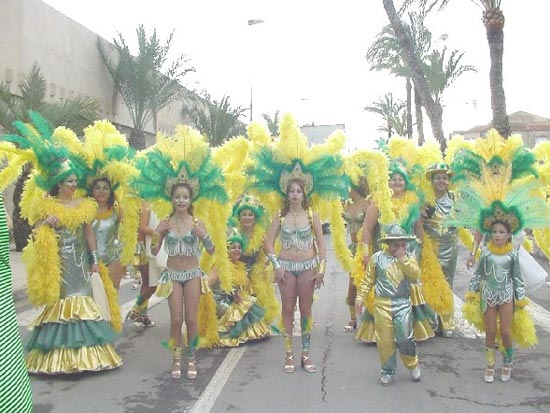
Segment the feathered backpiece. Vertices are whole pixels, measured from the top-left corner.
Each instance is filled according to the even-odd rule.
[[[82,179],[85,173],[86,165],[82,150],[82,144],[74,132],[64,127],[58,127],[54,131],[46,120],[37,112],[30,111],[29,115],[32,125],[17,120],[14,124],[20,135],[11,134],[2,136],[3,141],[0,146],[0,150],[9,162],[12,161],[12,166],[8,165],[8,169],[4,171],[2,176],[4,180],[1,184],[2,187],[9,185],[7,181],[16,179],[19,173],[16,174],[14,168],[20,173],[22,164],[30,161],[37,170],[32,177],[36,186],[45,191],[49,190],[73,173],[77,175],[80,187],[86,186]]]
[[[250,154],[251,164],[244,170],[248,181],[247,192],[259,197],[262,203],[271,215],[281,207],[286,194],[288,181],[294,178],[300,179],[305,184],[305,194],[310,202],[313,209],[317,211],[322,219],[330,221],[331,227],[337,231],[332,233],[337,256],[344,268],[350,271],[352,266],[351,256],[346,248],[341,200],[347,198],[350,185],[349,179],[344,173],[344,160],[340,153],[344,149],[345,137],[341,131],[334,132],[324,144],[308,146],[307,138],[302,132],[291,115],[287,114],[281,118],[279,140],[270,144],[257,145]]]
[[[305,182],[305,189],[307,198],[314,202],[318,200],[331,200],[346,197],[349,181],[343,174],[344,161],[340,153],[343,148],[345,140],[343,133],[337,132],[329,137],[326,143],[309,147],[306,136],[301,131],[292,116],[287,114],[283,116],[280,126],[280,139],[272,144],[266,144],[258,148],[251,153],[252,164],[246,168],[245,173],[249,182],[247,186],[249,191],[260,194],[275,193],[281,202],[286,195],[286,185],[290,179],[297,178]]]
[[[185,125],[178,125],[174,137],[168,137],[158,133],[155,145],[137,154],[135,164],[139,174],[131,180],[130,184],[143,199],[151,202],[151,207],[159,217],[166,217],[172,212],[171,195],[171,189],[174,184],[181,183],[188,183],[192,190],[194,213],[197,217],[203,220],[215,246],[214,260],[222,275],[221,286],[225,291],[231,291],[231,281],[223,275],[228,273],[228,265],[225,234],[229,203],[227,194],[224,188],[224,179],[221,168],[212,162],[210,148],[198,131]]]
[[[535,157],[528,149],[520,146],[521,138],[517,136],[507,143],[496,131],[491,130],[485,140],[477,139],[475,145],[476,152],[464,148],[455,155],[452,171],[459,175],[456,188],[458,195],[453,216],[449,221],[449,225],[479,229],[482,233],[490,233],[495,222],[504,222],[509,226],[513,235],[525,227],[538,228],[550,226],[549,212],[540,181],[537,177],[534,163]]]

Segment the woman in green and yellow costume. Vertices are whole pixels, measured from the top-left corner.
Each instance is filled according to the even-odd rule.
[[[237,231],[233,231],[227,241],[230,264],[229,268],[233,289],[229,294],[219,287],[219,274],[216,266],[210,271],[209,278],[216,302],[218,321],[219,345],[227,347],[236,347],[249,341],[261,339],[267,337],[271,331],[269,325],[264,321],[266,310],[258,305],[250,280],[247,274],[246,263],[241,260],[245,245],[244,239]]]
[[[463,177],[456,186],[457,196],[454,214],[447,224],[477,229],[483,234],[490,235],[490,240],[482,250],[478,265],[470,282],[470,290],[467,294],[463,310],[464,318],[478,329],[485,332],[485,353],[487,365],[484,374],[484,382],[494,382],[495,364],[494,348],[496,338],[501,344],[503,359],[501,381],[511,380],[513,357],[513,340],[521,347],[531,347],[537,344],[536,333],[532,319],[526,308],[530,301],[526,298],[522,272],[525,268],[519,260],[518,249],[511,243],[513,234],[518,234],[523,227],[534,228],[550,228],[550,212],[545,201],[545,193],[535,169],[535,156],[520,145],[513,148],[515,142],[507,142],[492,129],[483,141],[478,142],[478,150],[485,147],[492,156],[485,158],[485,154],[465,151],[454,164],[457,174]],[[495,149],[512,149],[499,153],[496,158]],[[457,162],[467,158],[476,162]]]
[[[162,247],[167,255],[167,266],[161,275],[156,295],[168,297],[171,318],[170,335],[167,346],[172,352],[171,377],[178,380],[181,376],[181,365],[182,343],[187,344],[187,379],[197,378],[195,351],[198,347],[215,345],[218,341],[216,311],[212,293],[208,288],[205,275],[199,261],[202,249],[212,256],[214,265],[219,266],[220,286],[225,292],[233,290],[229,275],[226,244],[227,195],[223,186],[224,181],[220,168],[212,163],[210,149],[198,131],[183,125],[178,125],[175,135],[171,138],[158,133],[156,144],[136,156],[136,164],[139,174],[131,182],[132,187],[145,200],[151,203],[151,208],[158,217],[164,217],[157,226],[151,242],[151,253],[156,256]],[[182,332],[184,306],[187,339],[183,341]]]
[[[130,178],[136,175],[137,171],[131,164],[131,151],[125,137],[108,121],[98,121],[84,130],[84,142],[83,147],[88,167],[86,173],[88,188],[88,196],[94,198],[98,205],[98,210],[92,225],[96,239],[98,252],[101,266],[105,266],[114,286],[118,290],[126,265],[131,264],[137,240],[137,233],[139,218],[140,199],[132,194],[128,186]]]
[[[355,260],[362,235],[361,231],[368,208],[374,202],[380,202],[385,193],[389,199],[389,192],[386,174],[379,172],[388,170],[388,160],[380,151],[357,150],[346,158],[345,171],[350,178],[351,182],[349,197],[344,204],[343,217],[346,223],[350,240],[349,249]],[[358,284],[361,277],[355,278],[352,271],[349,278],[346,300],[350,315],[350,320],[344,327],[344,331],[349,332],[357,329],[357,317],[354,303]]]
[[[25,360],[30,373],[54,374],[104,370],[119,367],[122,363],[112,344],[117,335],[108,322],[104,320],[91,295],[90,273],[99,271],[99,259],[91,223],[96,213],[97,206],[93,200],[80,197],[77,192],[79,178],[85,169],[83,158],[78,156],[81,145],[74,133],[64,128],[57,128],[53,133],[45,120],[35,113],[30,113],[34,126],[16,123],[21,135],[8,135],[4,139],[19,145],[10,149],[7,142],[2,145],[1,150],[10,150],[33,163],[37,170],[26,184],[22,200],[22,212],[34,227],[33,236],[23,254],[28,274],[28,297],[34,305],[45,306],[42,312],[29,326],[33,331],[26,346],[29,352]],[[104,287],[112,293],[112,284]]]
[[[264,145],[251,153],[252,164],[245,170],[249,182],[248,191],[259,197],[272,214],[273,218],[264,243],[264,249],[274,269],[275,279],[281,291],[285,357],[284,372],[293,373],[295,369],[292,342],[292,332],[295,306],[299,298],[302,333],[301,365],[309,374],[318,371],[309,355],[312,325],[312,306],[314,289],[322,287],[326,268],[326,250],[320,220],[321,216],[329,217],[333,231],[336,255],[342,257],[346,268],[351,268],[351,255],[345,244],[341,199],[347,195],[348,181],[343,172],[344,161],[339,152],[343,149],[344,137],[341,132],[331,136],[325,144],[308,147],[306,138],[290,115],[284,115],[280,125],[280,139],[272,145]]]

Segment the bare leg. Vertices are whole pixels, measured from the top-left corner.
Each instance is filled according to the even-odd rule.
[[[110,263],[108,267],[109,274],[116,290],[118,291],[119,289],[122,277],[125,271],[124,267],[121,264],[119,260]]]
[[[292,335],[294,316],[294,310],[296,305],[297,295],[297,278],[292,274],[287,272],[284,282],[279,283],[280,294],[282,303],[281,308],[281,315],[284,329],[285,363],[284,371],[288,373],[294,373],[294,360],[292,346]]]
[[[195,278],[188,281],[184,284],[185,323],[186,323],[188,347],[187,349],[188,365],[187,378],[192,379],[197,378],[197,373],[195,359],[195,350],[196,344],[195,340],[198,334],[198,325],[197,321],[201,290],[201,278]]]
[[[304,272],[297,277],[297,282],[299,301],[299,305],[302,324],[302,351],[301,360],[302,366],[307,372],[312,373],[317,370],[309,358],[309,351],[311,335],[312,317],[312,307],[314,288],[314,282],[312,279],[315,273],[315,269],[304,271]]]

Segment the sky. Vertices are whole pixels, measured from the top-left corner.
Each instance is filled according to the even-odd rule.
[[[232,106],[249,107],[252,89],[254,120],[260,120],[262,113],[274,114],[276,110],[293,113],[299,124],[345,124],[349,149],[369,146],[384,133],[377,130],[383,123],[381,117],[363,110],[390,91],[398,99],[406,100],[404,80],[383,72],[370,71],[365,55],[376,36],[388,22],[381,0],[232,0],[157,1],[135,0],[43,0],[49,5],[109,41],[121,33],[129,45],[135,45],[135,28],[142,23],[149,34],[155,29],[162,40],[173,31],[172,58],[184,53],[197,72],[184,76],[183,84],[194,91],[206,90],[215,100],[229,95]],[[550,0],[503,0],[501,6],[506,18],[504,30],[504,84],[508,114],[519,110],[550,118],[550,108],[547,102],[550,93],[547,18],[550,12]],[[447,47],[465,52],[462,63],[477,66],[478,73],[466,73],[447,89],[442,98],[444,107],[443,124],[445,135],[491,121],[489,78],[489,52],[480,8],[472,0],[454,0],[444,11],[431,15],[426,22],[435,39],[445,34]],[[264,21],[253,25],[247,24],[251,19]],[[425,129],[429,135],[429,122],[425,116]]]

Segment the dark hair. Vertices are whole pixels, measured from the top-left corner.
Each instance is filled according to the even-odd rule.
[[[360,177],[359,181],[357,185],[352,185],[352,189],[356,191],[361,197],[366,198],[369,194],[369,188],[366,180],[364,177]]]
[[[188,213],[193,216],[193,206],[192,202],[193,198],[193,191],[190,185],[186,182],[178,182],[173,185],[172,186],[170,192],[170,198],[172,199],[176,190],[179,188],[185,188],[188,190],[191,201],[188,209]],[[173,214],[174,210],[172,213]]]
[[[107,202],[109,208],[113,208],[115,201],[115,195],[110,182],[108,178],[106,177],[101,177],[94,179],[92,183],[88,188],[88,193],[86,194],[90,197],[93,197],[93,191],[96,184],[100,182],[104,182],[108,184],[110,193]]]
[[[305,188],[305,184],[303,180],[297,178],[293,178],[288,181],[285,193],[285,197],[283,209],[282,209],[281,213],[283,216],[287,214],[289,212],[288,193],[292,184],[295,183],[299,185],[303,192],[304,196],[304,198],[302,202],[302,206],[306,211],[309,207],[309,202],[306,195]]]
[[[512,233],[510,225],[506,222],[501,220],[496,220],[492,223],[491,227],[491,231],[495,224],[500,224],[504,226],[509,234],[511,234]]]

